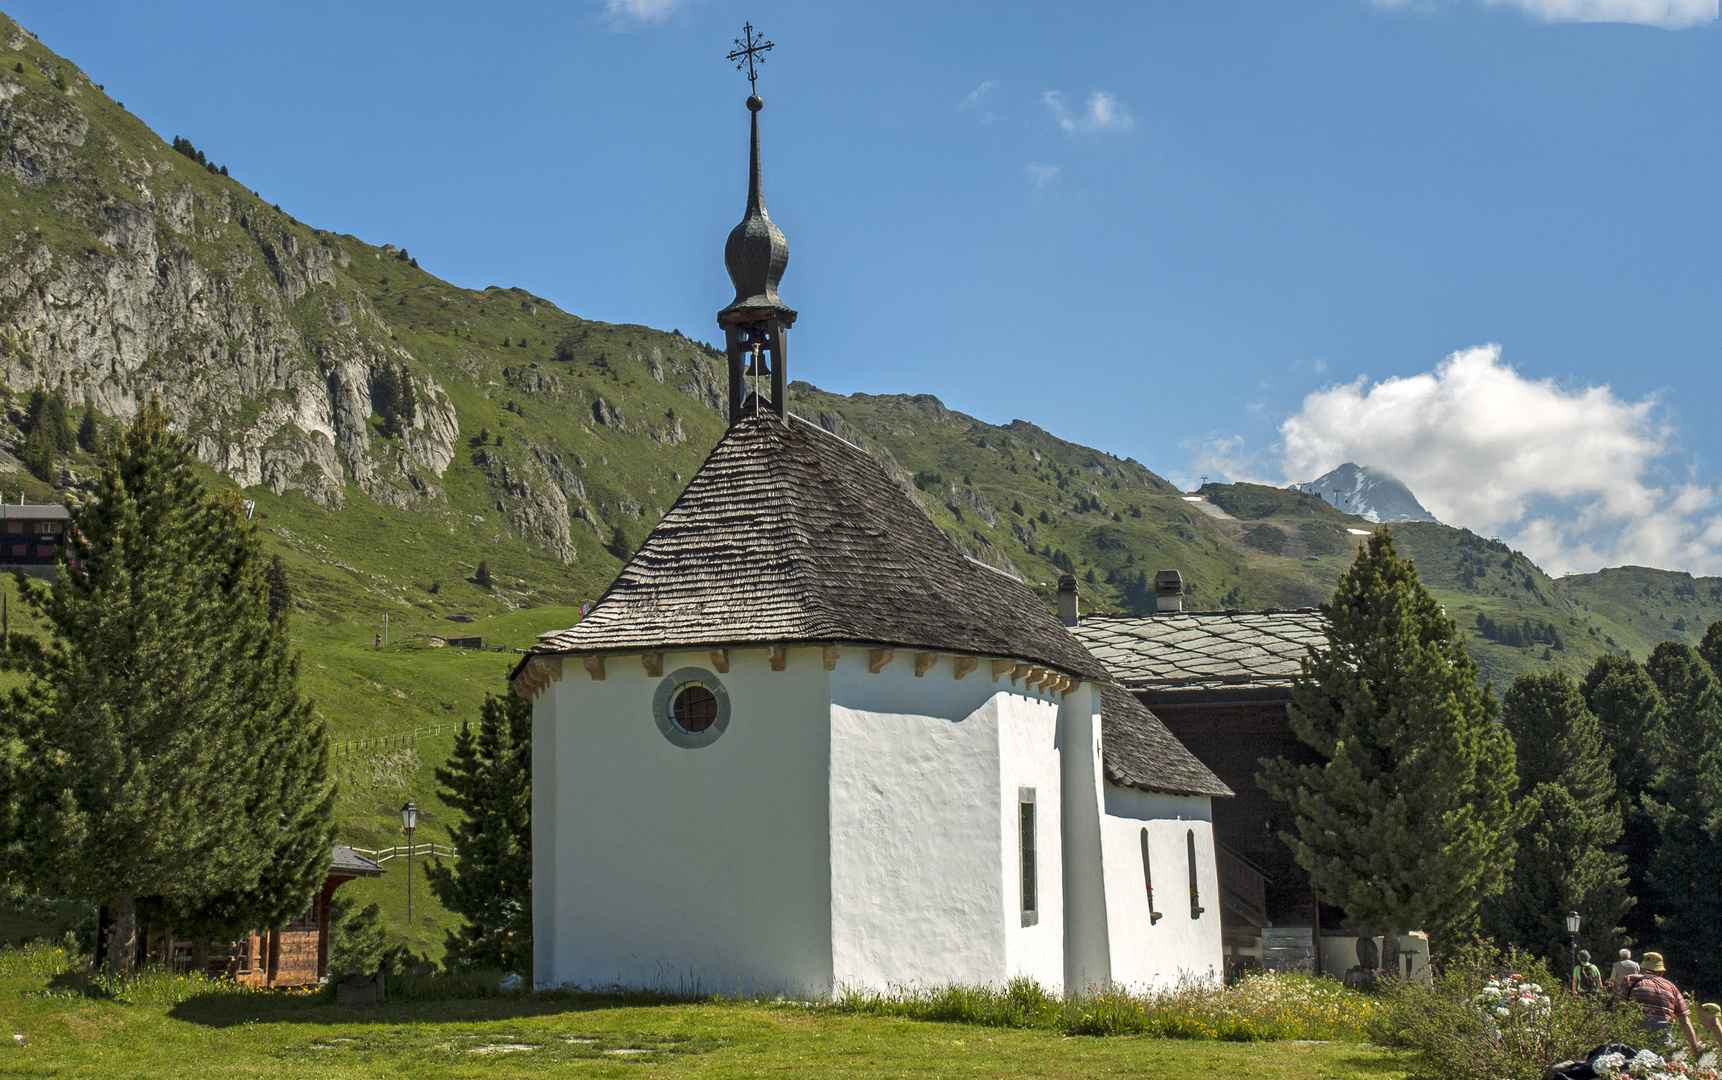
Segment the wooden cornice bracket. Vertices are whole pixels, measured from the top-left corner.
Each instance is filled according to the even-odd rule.
[[[915,654],[914,671],[916,677],[923,677],[926,672],[936,665],[938,658],[938,654],[929,652],[919,652]]]
[[[788,649],[784,646],[771,646],[769,654],[770,669],[774,671],[784,671],[786,667]]]
[[[512,689],[516,695],[527,700],[534,700],[551,682],[560,680],[562,676],[562,657],[539,655],[531,658],[522,672],[514,681]]]
[[[995,659],[991,661],[991,667],[993,679],[995,683],[1000,676],[1008,674],[1012,672],[1015,666],[1015,661],[1006,659]]]
[[[828,671],[834,670],[841,655],[840,651],[836,646],[828,645],[823,647],[822,654],[822,660],[824,669]]]
[[[594,654],[583,657],[583,664],[593,681],[602,681],[606,678],[605,657],[601,654]]]
[[[1050,680],[1052,674],[1045,669],[1038,667],[1031,667],[1025,680],[1025,686],[1036,688],[1043,686]]]
[[[977,657],[955,657],[953,663],[953,672],[955,680],[960,680],[966,675],[975,670],[978,665]]]
[[[1025,662],[1014,663],[1011,673],[1011,682],[1013,687],[1017,681],[1026,679],[1032,669],[1032,665]]]
[[[657,678],[663,676],[663,653],[649,651],[641,654],[641,660],[646,674],[650,677]]]
[[[725,649],[712,649],[710,653],[710,659],[713,667],[719,674],[726,674],[730,671],[729,658],[729,651]]]
[[[876,674],[880,672],[883,667],[892,661],[894,654],[892,649],[885,648],[869,650],[869,672]]]

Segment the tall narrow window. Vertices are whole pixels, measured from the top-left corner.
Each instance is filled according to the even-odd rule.
[[[1151,925],[1157,922],[1163,915],[1155,909],[1148,830],[1144,826],[1140,832],[1140,838],[1143,872]]]
[[[1193,830],[1187,830],[1187,849],[1191,919],[1197,919],[1204,912],[1205,908],[1201,906],[1197,873],[1197,863],[1196,846]]]
[[[1019,832],[1020,846],[1022,926],[1032,925],[1038,921],[1038,904],[1036,848],[1035,796],[1033,788],[1020,788],[1019,793]]]

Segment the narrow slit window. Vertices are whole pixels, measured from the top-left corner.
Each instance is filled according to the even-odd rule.
[[[1196,846],[1193,830],[1187,830],[1187,849],[1191,919],[1199,918],[1205,909],[1201,904],[1198,883]]]
[[[1021,903],[1024,925],[1030,925],[1038,920],[1038,891],[1037,887],[1035,803],[1032,789],[1024,789],[1019,797],[1019,827],[1021,874]]]
[[[1154,895],[1152,877],[1149,838],[1147,827],[1143,827],[1140,831],[1140,838],[1143,872],[1149,913],[1151,925],[1157,922],[1163,915],[1155,909]]]

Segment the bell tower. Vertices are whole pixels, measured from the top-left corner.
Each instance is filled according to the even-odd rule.
[[[732,425],[747,417],[771,412],[781,418],[787,415],[787,337],[798,313],[783,303],[776,291],[788,261],[788,244],[781,230],[770,220],[763,202],[760,158],[759,115],[764,103],[755,92],[746,99],[751,125],[749,188],[745,216],[729,235],[723,257],[736,292],[734,300],[718,313],[717,320],[725,332],[729,374],[730,421]],[[750,23],[728,58],[747,71],[753,91],[757,65],[774,45],[756,34]]]

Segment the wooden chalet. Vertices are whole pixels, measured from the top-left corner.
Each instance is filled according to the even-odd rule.
[[[0,571],[20,570],[32,577],[53,578],[59,554],[64,548],[72,517],[66,507],[59,505],[20,504],[0,504]]]

